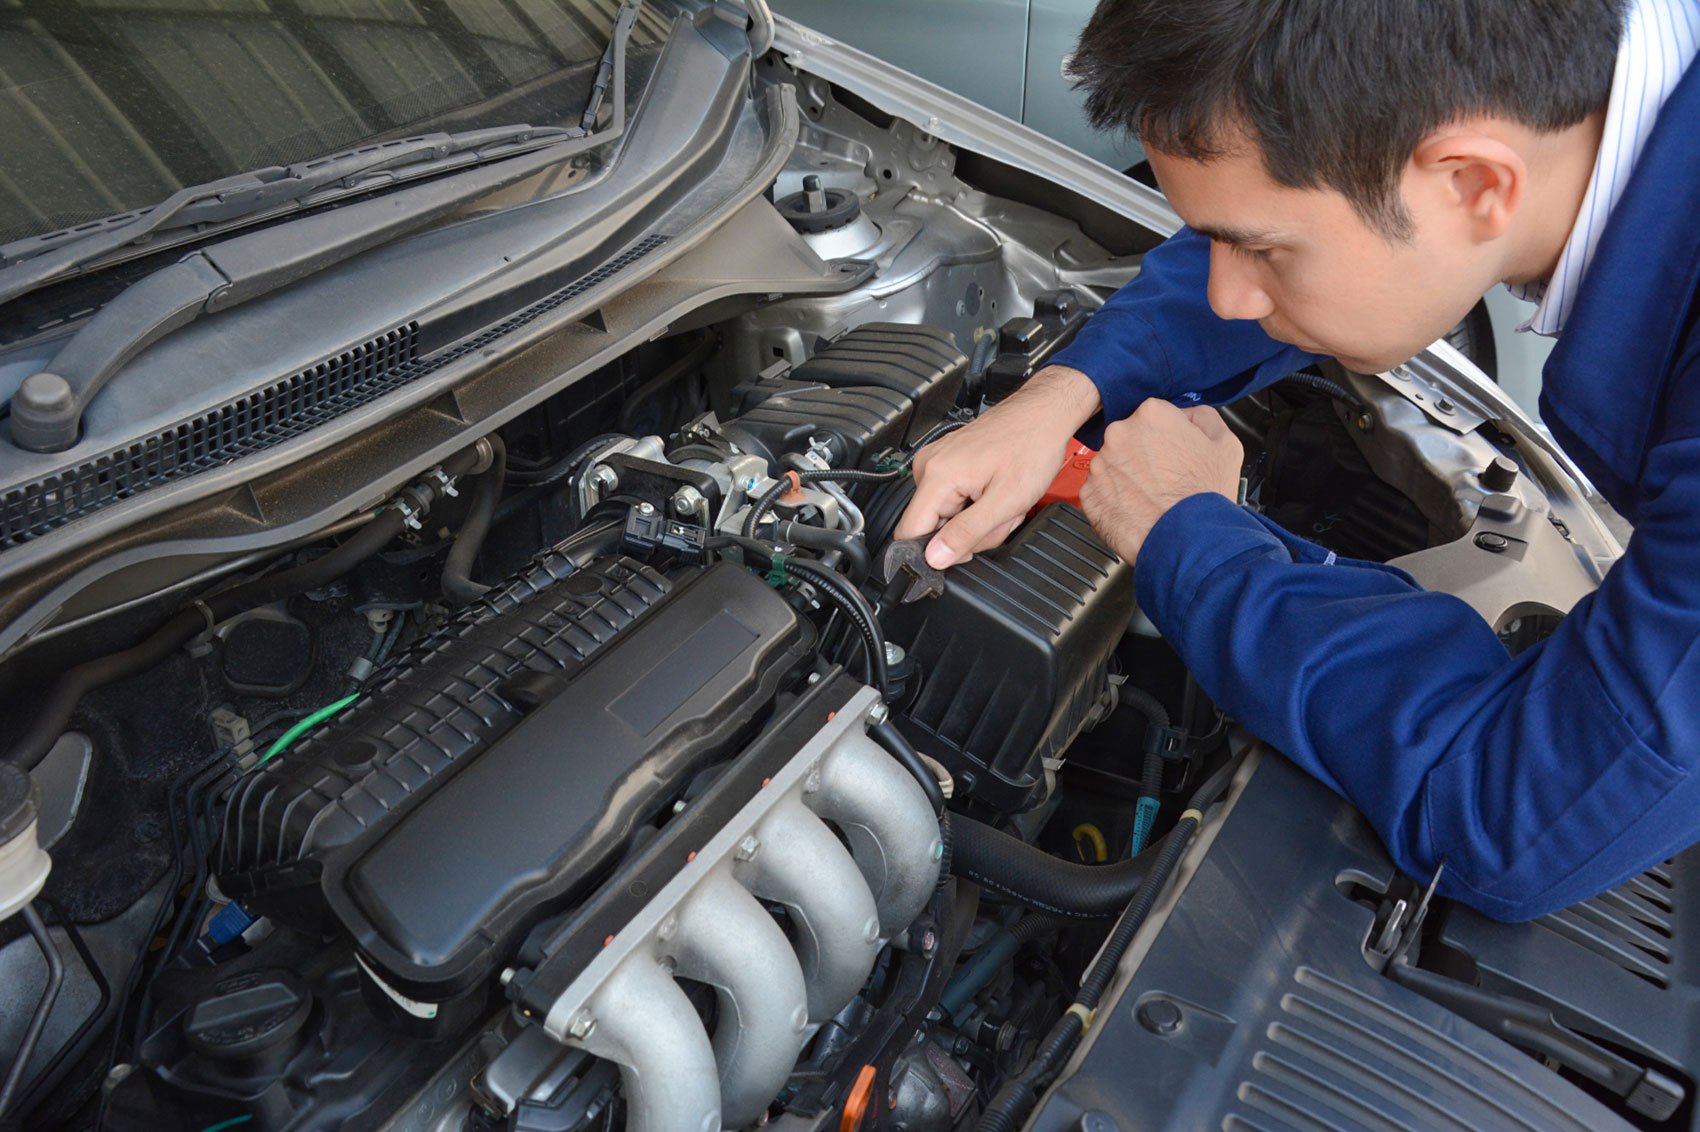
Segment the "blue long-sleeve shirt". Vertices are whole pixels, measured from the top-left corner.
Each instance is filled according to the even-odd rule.
[[[1630,546],[1596,592],[1580,601],[1550,639],[1512,658],[1480,616],[1455,596],[1424,591],[1396,568],[1340,560],[1217,495],[1201,494],[1179,503],[1156,523],[1142,549],[1134,573],[1141,607],[1184,657],[1200,683],[1225,709],[1359,807],[1406,871],[1424,878],[1444,859],[1443,891],[1501,919],[1527,919],[1596,894],[1700,841],[1700,485],[1700,225],[1691,206],[1700,177],[1700,69],[1692,69],[1669,100],[1585,277],[1563,338],[1545,369],[1541,411],[1549,429],[1635,530]],[[1280,378],[1308,358],[1267,338],[1254,323],[1221,321],[1207,308],[1207,242],[1186,229],[1147,256],[1140,277],[1112,298],[1057,360],[1092,377],[1110,418],[1124,416],[1147,397],[1219,404]]]

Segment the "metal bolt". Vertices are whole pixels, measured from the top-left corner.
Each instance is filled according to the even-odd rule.
[[[587,1010],[579,1010],[568,1023],[568,1032],[573,1037],[581,1039],[589,1037],[596,1027],[596,1021],[593,1015]]]
[[[1170,1000],[1159,998],[1150,1001],[1140,1006],[1137,1012],[1138,1021],[1151,1032],[1163,1035],[1171,1034],[1179,1030],[1183,1022],[1182,1010]]]
[[[1474,541],[1478,547],[1493,553],[1502,553],[1508,549],[1510,544],[1508,539],[1504,536],[1494,532],[1485,532],[1478,535]]]
[[[806,682],[811,685],[819,683],[822,678],[821,674],[818,672],[811,672],[808,676]]]
[[[499,979],[500,985],[505,986],[509,985],[516,973],[515,969],[511,967],[507,967],[502,970],[499,975]]]
[[[656,931],[656,938],[665,942],[673,936],[677,928],[677,915],[668,915],[658,927]]]
[[[735,853],[735,859],[739,861],[748,861],[754,858],[759,850],[761,842],[754,835],[747,835],[739,844]]]
[[[1446,398],[1443,397],[1436,400],[1435,406],[1441,413],[1450,415],[1456,411],[1456,406]]]
[[[885,722],[889,717],[889,710],[885,704],[877,702],[868,709],[867,719],[870,724],[876,726]]]
[[[605,465],[600,465],[592,471],[590,482],[594,492],[599,498],[604,497],[618,486],[618,477],[613,469]]]
[[[904,660],[906,653],[900,646],[888,641],[884,646],[885,659],[889,667],[899,664]]]
[[[639,503],[638,512],[646,517],[655,515],[655,509],[653,505],[647,502]]]
[[[938,942],[936,933],[931,929],[927,929],[923,934],[920,941],[922,954],[926,956],[931,956],[935,950]]]
[[[699,515],[706,501],[702,494],[694,487],[687,485],[680,488],[673,496],[671,501],[674,512],[681,517],[695,517]]]

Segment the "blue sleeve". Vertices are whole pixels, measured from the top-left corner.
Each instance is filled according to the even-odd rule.
[[[1139,275],[1112,295],[1079,332],[1075,340],[1051,360],[1055,364],[1071,367],[1087,375],[1098,389],[1106,420],[1124,419],[1147,398],[1158,397],[1181,403],[1222,404],[1269,384],[1316,360],[1316,356],[1272,340],[1255,321],[1222,320],[1210,308],[1207,295],[1210,242],[1192,229],[1184,227],[1144,257]]]
[[[1342,561],[1213,494],[1190,497],[1161,517],[1138,556],[1136,582],[1141,607],[1185,658],[1203,687],[1231,714],[1352,802],[1367,816],[1401,867],[1421,880],[1445,861],[1443,891],[1501,920],[1527,919],[1593,896],[1700,840],[1700,669],[1700,455],[1699,438],[1667,442],[1652,449],[1643,483],[1655,485],[1626,554],[1546,642],[1511,658],[1480,615],[1451,595],[1423,591],[1397,569]]]

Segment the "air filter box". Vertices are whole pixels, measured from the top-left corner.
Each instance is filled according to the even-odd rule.
[[[904,647],[918,669],[920,686],[896,722],[917,748],[944,763],[957,778],[958,792],[1001,812],[1020,812],[1039,802],[1044,786],[1043,760],[1061,753],[1106,700],[1110,657],[1135,608],[1131,568],[1098,540],[1083,514],[1072,506],[1057,503],[1044,509],[1001,547],[950,570],[944,595],[889,609],[883,619],[888,639]]]

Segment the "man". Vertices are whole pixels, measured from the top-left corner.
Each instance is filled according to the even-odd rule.
[[[1700,310],[1700,19],[1700,0],[1103,0],[1075,56],[1095,123],[1135,128],[1185,229],[1146,257],[1142,271],[1031,384],[916,460],[917,492],[897,535],[929,535],[928,561],[947,566],[1000,543],[1059,470],[1067,437],[1100,411],[1111,422],[1080,498],[1101,537],[1134,565],[1139,603],[1221,706],[1362,809],[1405,871],[1425,879],[1444,861],[1443,891],[1501,919],[1526,919],[1597,893],[1700,840]],[[1365,373],[1389,369],[1443,334],[1499,279],[1540,301],[1532,329],[1562,336],[1543,376],[1542,415],[1560,442],[1636,530],[1626,555],[1548,641],[1512,659],[1477,614],[1452,596],[1423,592],[1396,569],[1338,559],[1234,504],[1242,450],[1213,409],[1325,354]]]

